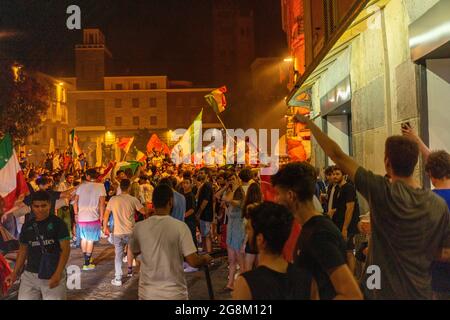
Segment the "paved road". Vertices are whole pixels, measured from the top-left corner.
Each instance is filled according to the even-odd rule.
[[[94,251],[94,262],[97,266],[95,270],[81,272],[81,290],[68,290],[68,300],[137,300],[138,282],[139,275],[135,274],[132,278],[125,278],[122,287],[114,287],[110,282],[114,275],[114,248],[107,241],[103,240],[97,245]],[[229,293],[222,291],[226,284],[228,271],[226,258],[222,258],[214,259],[215,265],[210,267],[210,273],[215,296],[216,299],[225,300],[232,298]],[[192,300],[208,300],[209,298],[205,276],[203,271],[192,273],[186,273],[186,277],[188,284],[189,298]],[[83,259],[81,249],[72,249],[68,265],[76,265],[81,266]],[[9,299],[17,298],[14,293],[9,296]],[[124,274],[126,274],[126,264],[123,264]]]

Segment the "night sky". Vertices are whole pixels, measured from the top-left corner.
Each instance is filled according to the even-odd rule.
[[[211,10],[212,0],[141,0],[137,1],[109,0],[91,0],[77,1],[55,0],[0,0],[0,56],[6,56],[17,59],[24,64],[55,76],[74,76],[74,45],[81,42],[81,31],[71,31],[66,28],[66,8],[72,4],[80,5],[82,17],[82,28],[93,27],[100,28],[105,35],[107,46],[113,54],[114,74],[147,75],[168,75],[172,79],[193,81],[198,84],[206,85],[211,82],[212,47],[211,40],[212,17]],[[283,56],[286,51],[286,39],[281,27],[280,0],[240,0],[253,9],[255,16],[256,57],[275,56]]]

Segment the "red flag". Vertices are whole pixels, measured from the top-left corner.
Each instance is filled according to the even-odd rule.
[[[119,142],[118,143],[119,148],[125,151],[125,153],[129,153],[128,152],[134,140],[134,137],[130,137],[132,138],[121,138]]]
[[[147,150],[148,152],[152,152],[153,150],[154,149],[159,152],[161,151],[165,154],[170,154],[170,150],[168,146],[159,139],[159,137],[155,134],[153,134],[149,140],[147,144]]]

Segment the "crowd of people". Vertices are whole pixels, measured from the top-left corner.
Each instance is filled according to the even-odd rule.
[[[15,253],[15,266],[3,280],[5,286],[9,287],[20,278],[19,299],[66,299],[65,268],[72,248],[80,247],[84,257],[80,262],[83,272],[95,272],[94,245],[106,237],[115,248],[115,275],[110,284],[121,287],[124,275],[123,264],[127,264],[126,277],[133,277],[139,272],[139,299],[189,299],[185,273],[198,271],[200,267],[214,263],[213,254],[220,250],[226,250],[228,265],[228,281],[223,291],[229,291],[234,299],[256,300],[273,299],[309,300],[350,299],[450,299],[450,155],[445,151],[430,152],[411,127],[403,127],[403,135],[387,138],[385,152],[385,175],[377,175],[358,164],[306,117],[297,116],[297,120],[306,124],[326,154],[336,164],[319,171],[307,162],[286,163],[271,179],[270,191],[266,190],[258,169],[246,166],[198,167],[191,165],[174,165],[168,158],[156,153],[134,171],[130,168],[122,169],[112,163],[102,168],[90,167],[82,154],[76,161],[64,158],[71,153],[56,156],[49,154],[42,166],[32,167],[21,153],[20,160],[31,193],[20,200],[15,212],[2,215],[0,250],[4,257]],[[425,169],[434,187],[433,191],[420,185],[413,175],[421,154]],[[374,265],[381,273],[373,275]]]

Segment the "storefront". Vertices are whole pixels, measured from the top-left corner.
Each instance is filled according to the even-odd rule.
[[[342,149],[355,158],[360,164],[377,173],[384,174],[384,144],[387,137],[400,134],[402,123],[409,122],[430,144],[433,149],[440,148],[450,149],[448,132],[450,91],[450,54],[448,54],[450,34],[450,1],[425,0],[420,2],[409,0],[373,0],[354,14],[354,18],[331,41],[335,41],[326,46],[326,53],[318,55],[321,61],[315,61],[299,80],[287,100],[288,107],[294,104],[296,95],[308,88],[311,92],[311,118],[331,137],[338,142]],[[319,146],[313,140],[311,162],[318,167],[323,167],[331,163],[325,156]],[[419,166],[415,176],[422,177],[423,170]]]
[[[418,19],[410,25],[409,30],[411,57],[414,62],[418,64],[421,71],[422,78],[420,90],[422,101],[421,115],[423,120],[421,127],[421,134],[423,138],[433,150],[450,150],[450,136],[449,132],[450,114],[450,1],[446,0],[441,0]]]

